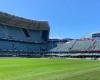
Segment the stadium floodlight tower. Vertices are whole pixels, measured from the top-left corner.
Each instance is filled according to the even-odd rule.
[[[49,36],[49,26],[47,21],[39,21],[27,19],[20,17],[18,17],[13,15],[7,14],[9,13],[0,12],[0,52],[1,50],[0,54],[4,51],[6,51],[8,53],[10,50],[10,54],[15,52],[22,53],[35,52],[44,51],[46,49],[45,45],[48,40]]]

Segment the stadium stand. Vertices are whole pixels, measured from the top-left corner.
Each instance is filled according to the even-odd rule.
[[[76,51],[82,50],[83,51],[87,50],[90,46],[92,46],[93,41],[89,40],[78,40],[80,41],[76,41],[76,42],[72,49],[71,50],[73,51],[78,50]]]
[[[48,42],[49,36],[49,26],[47,21],[38,21],[27,19],[20,17],[18,17],[13,15],[7,14],[9,13],[0,12],[0,54],[4,55],[2,54],[4,54],[8,55],[8,52],[10,56],[11,54],[14,55],[16,54],[14,53],[18,53],[16,55],[19,53],[25,55],[26,55],[26,52],[28,56],[31,53],[35,53],[39,54],[38,53],[40,54],[41,51],[45,51],[46,49],[46,43]]]
[[[74,57],[100,57],[100,33],[93,33],[91,38],[72,39],[68,38],[62,39],[49,39],[49,32],[50,30],[49,25],[47,21],[37,21],[23,18],[8,14],[9,13],[0,12],[0,56],[21,56],[30,57],[28,56],[34,57],[38,57],[53,56]]]

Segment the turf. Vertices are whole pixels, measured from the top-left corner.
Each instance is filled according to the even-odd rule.
[[[52,59],[48,58],[50,59],[42,58],[0,58],[0,80],[100,80],[100,61],[94,60],[90,60],[74,59]]]

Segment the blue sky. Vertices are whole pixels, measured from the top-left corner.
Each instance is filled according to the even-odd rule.
[[[83,37],[92,32],[100,32],[100,0],[0,0],[0,11],[7,12],[15,15],[24,17],[30,19],[43,20],[47,20],[49,22],[51,30],[50,31],[50,37],[57,38],[55,37],[62,38],[79,38]]]

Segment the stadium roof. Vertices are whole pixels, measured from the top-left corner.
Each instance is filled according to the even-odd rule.
[[[0,23],[5,24],[10,26],[14,26],[12,27],[16,26],[17,27],[30,29],[37,30],[48,30],[49,28],[48,22],[46,21],[39,21],[27,19],[20,17],[9,14],[8,13],[0,12]]]

